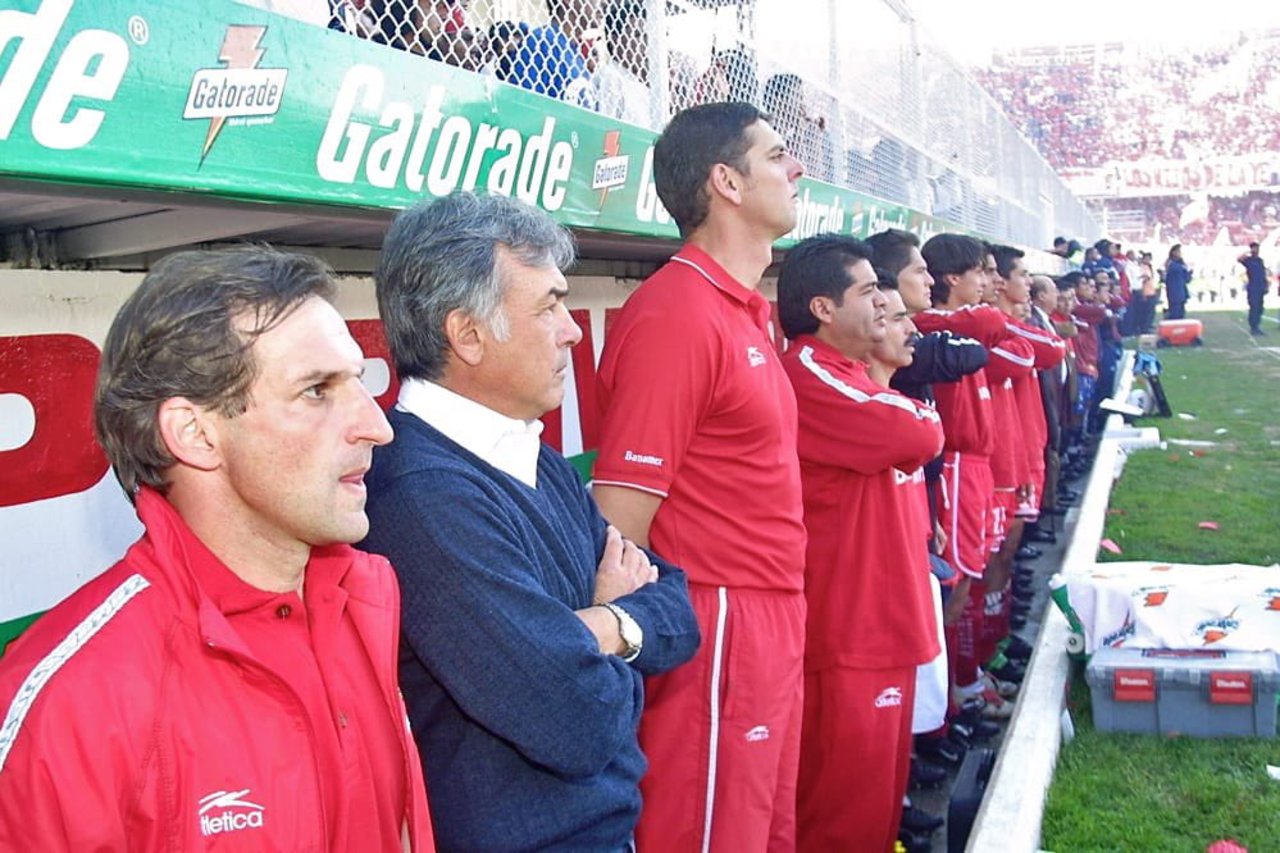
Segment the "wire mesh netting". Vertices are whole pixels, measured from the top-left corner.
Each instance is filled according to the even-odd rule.
[[[766,112],[813,178],[841,185],[927,213],[995,238],[1034,246],[1045,245],[1053,233],[1101,234],[1100,225],[985,92],[937,44],[930,41],[898,0],[245,0],[323,23],[334,29],[481,74],[633,124],[659,130],[674,112],[699,103],[732,100],[751,102]]]

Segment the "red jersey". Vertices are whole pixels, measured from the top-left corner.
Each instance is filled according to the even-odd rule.
[[[945,450],[988,457],[992,454],[995,427],[990,394],[984,370],[980,370],[949,383],[935,383],[933,387],[938,412],[942,419],[945,437]],[[959,310],[931,309],[916,314],[913,319],[921,334],[944,330],[975,339],[989,349],[1008,335],[1003,314],[989,305],[963,307]]]
[[[688,244],[629,297],[609,331],[599,370],[598,389],[602,411],[600,452],[594,470],[595,483],[634,488],[664,497],[649,531],[652,549],[683,568],[692,583],[797,592],[803,589],[805,536],[796,441],[796,399],[784,374],[770,332],[771,306],[761,294],[738,283],[710,255]]]
[[[1016,402],[1013,395],[1013,382],[1032,376],[1035,359],[1031,343],[1016,335],[1011,335],[1002,342],[990,348],[990,358],[985,370],[991,395],[996,433],[990,461],[993,479],[997,489],[1011,489],[1030,481],[1030,474],[1022,449],[1022,438]]]
[[[804,517],[809,536],[806,560],[807,635],[804,665],[809,672],[838,666],[881,668],[919,665],[932,659],[939,651],[930,586],[927,544],[922,534],[919,483],[923,481],[922,465],[937,455],[943,443],[940,418],[932,407],[877,384],[868,377],[866,367],[814,337],[800,336],[783,357],[784,368],[795,389],[799,410],[799,449],[804,496]]]
[[[1034,367],[1038,372],[1055,368],[1064,360],[1067,351],[1065,341],[1056,333],[1020,320],[1009,318],[1007,322],[1007,328],[1010,334],[1020,337],[1031,345],[1035,361]]]
[[[1098,377],[1099,335],[1103,324],[1108,320],[1109,310],[1102,305],[1082,303],[1073,310],[1073,318],[1078,329],[1076,341],[1077,370],[1083,375]]]

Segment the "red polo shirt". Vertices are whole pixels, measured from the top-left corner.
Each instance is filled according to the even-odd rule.
[[[807,633],[805,655],[807,672],[838,666],[865,668],[913,667],[933,659],[939,651],[930,584],[927,546],[921,523],[920,487],[924,480],[921,466],[941,452],[943,438],[941,422],[933,407],[881,386],[868,377],[865,364],[851,360],[815,337],[799,336],[783,357],[784,368],[794,387],[799,405],[799,441],[806,525],[809,535],[806,562]]]
[[[403,754],[395,731],[388,726],[386,703],[364,645],[345,608],[348,593],[338,585],[350,567],[350,557],[340,556],[345,549],[314,549],[304,575],[303,593],[275,593],[254,588],[235,575],[192,536],[186,544],[194,577],[249,650],[271,675],[290,687],[305,710],[318,748],[313,755],[297,755],[296,761],[316,764],[325,818],[333,849],[400,850],[405,800]]]
[[[602,439],[594,474],[595,483],[634,488],[664,497],[649,531],[653,549],[685,569],[691,582],[710,585],[799,592],[803,587],[805,536],[796,443],[796,399],[782,370],[770,330],[771,306],[759,292],[743,286],[699,248],[687,245],[630,296],[609,331],[598,374]]]

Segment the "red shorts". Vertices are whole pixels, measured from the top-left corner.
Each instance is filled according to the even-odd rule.
[[[993,502],[992,522],[990,532],[989,548],[991,553],[997,553],[1005,541],[1009,527],[1015,518],[1018,503],[1016,489],[1008,488],[997,488],[994,493]]]
[[[806,674],[804,712],[797,813],[799,829],[797,850],[806,851],[892,851],[908,783],[916,667],[884,669],[833,668]]]
[[[644,806],[636,832],[637,849],[660,851],[740,851],[795,850],[796,837],[795,808],[803,703],[803,653],[806,609],[804,594],[734,589],[690,583],[690,597],[704,640],[695,659],[668,673],[645,680],[645,707],[638,734],[650,766],[640,785]]]
[[[992,527],[994,485],[988,459],[984,456],[947,452],[943,455],[944,467],[941,483],[942,506],[939,515],[947,540],[945,559],[957,570],[976,578],[981,578],[991,551],[989,538]]]

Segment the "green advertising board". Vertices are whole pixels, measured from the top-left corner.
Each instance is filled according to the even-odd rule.
[[[63,184],[143,189],[315,207],[400,208],[459,189],[504,193],[537,204],[568,227],[674,239],[678,234],[655,194],[652,177],[653,133],[476,74],[226,0],[147,2],[112,0],[0,0],[0,175]],[[804,178],[794,239],[829,230],[862,236],[892,225],[927,235],[956,228],[905,208]]]

